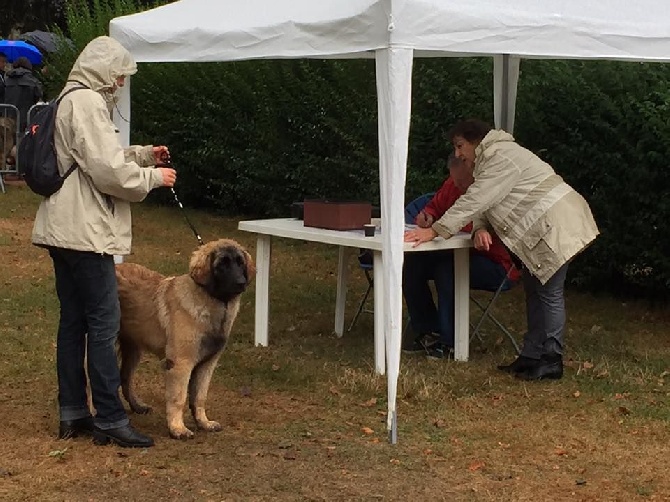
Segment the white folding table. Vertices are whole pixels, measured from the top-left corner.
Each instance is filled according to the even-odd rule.
[[[271,236],[331,244],[340,246],[339,253],[334,332],[341,337],[344,332],[344,320],[347,286],[347,248],[366,248],[373,251],[374,291],[374,338],[375,368],[378,374],[385,374],[385,335],[383,329],[384,310],[382,298],[383,286],[382,257],[382,241],[379,228],[374,237],[365,237],[363,230],[339,231],[304,226],[302,220],[290,218],[241,221],[238,226],[239,230],[258,233],[256,253],[255,345],[267,346],[269,341],[268,330],[270,260],[271,256]],[[454,249],[455,307],[455,360],[467,362],[469,355],[469,249],[473,245],[469,234],[461,233],[447,240],[440,237],[416,247],[404,242],[404,252],[421,252],[448,249]]]

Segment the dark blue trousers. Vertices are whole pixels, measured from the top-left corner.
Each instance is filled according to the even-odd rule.
[[[95,425],[103,429],[121,427],[129,422],[119,395],[120,377],[115,348],[115,342],[119,332],[120,312],[113,256],[51,247],[49,251],[54,265],[57,292],[60,303],[60,319],[57,337],[57,367],[59,391],[60,420],[73,420],[90,416],[87,400],[84,361],[86,356],[93,403],[96,410]]]
[[[403,279],[403,292],[409,315],[412,328],[416,334],[439,333],[441,343],[453,348],[454,342],[454,266],[452,249],[429,252],[410,252],[404,254]],[[470,253],[470,288],[496,291],[508,273],[503,266],[480,254]],[[437,306],[435,302],[429,284],[430,279],[434,281],[437,294]],[[506,284],[503,289],[509,289],[512,284]]]

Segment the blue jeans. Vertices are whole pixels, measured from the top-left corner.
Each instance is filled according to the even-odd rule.
[[[524,337],[524,342],[521,354],[527,357],[538,359],[544,356],[561,356],[563,351],[566,316],[564,294],[564,285],[567,273],[568,265],[567,263],[560,267],[555,273],[544,285],[523,266],[522,273],[522,280],[526,297],[526,310],[528,330]]]
[[[90,416],[86,392],[86,374],[84,370],[84,361],[87,354],[87,366],[94,406],[96,410],[95,425],[104,430],[128,425],[129,421],[119,395],[120,377],[115,348],[120,322],[120,312],[113,256],[58,248],[48,248],[54,265],[57,293],[60,303],[60,318],[57,336],[57,368],[59,391],[58,395],[61,420],[74,420]]]
[[[416,334],[436,333],[440,335],[440,342],[453,348],[454,344],[454,266],[452,249],[432,252],[415,252],[405,253],[403,271],[403,292],[409,315],[412,328]],[[470,288],[496,291],[507,274],[505,267],[478,253],[470,253]],[[437,307],[435,303],[429,285],[430,280],[434,281],[437,294]],[[509,289],[512,284],[505,284],[503,290]]]

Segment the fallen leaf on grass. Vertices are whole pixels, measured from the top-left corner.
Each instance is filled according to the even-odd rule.
[[[369,435],[374,434],[374,430],[368,427],[362,427],[361,430],[364,434]]]
[[[276,364],[273,364],[271,368],[272,368],[273,371],[278,371],[280,368],[280,366]]]
[[[583,364],[583,368],[586,369],[590,369],[594,367],[593,363],[586,361]]]
[[[481,461],[475,461],[469,465],[468,469],[473,472],[479,470],[485,466],[485,463]]]
[[[568,451],[560,447],[558,447],[557,449],[556,447],[555,453],[556,455],[563,456],[568,454]]]
[[[580,391],[575,391],[577,392],[573,392],[575,393],[573,394],[575,398],[581,397],[579,396],[581,395]]]
[[[445,421],[441,419],[436,419],[433,423],[434,426],[439,428],[443,428],[447,425]]]
[[[359,403],[359,406],[366,407],[371,407],[377,404],[377,398],[374,398],[374,397],[370,399],[369,400],[362,403]]]
[[[329,390],[331,394],[336,395],[340,395],[340,393],[338,389],[336,387],[332,386],[331,386]]]
[[[391,458],[390,463],[397,465],[399,465],[400,464],[400,460],[396,459],[392,459]]]

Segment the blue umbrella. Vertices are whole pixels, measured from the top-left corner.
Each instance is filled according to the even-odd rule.
[[[23,41],[9,40],[0,40],[0,52],[4,53],[7,57],[7,60],[11,63],[20,57],[26,57],[33,64],[40,64],[42,61],[42,55],[36,47]]]

